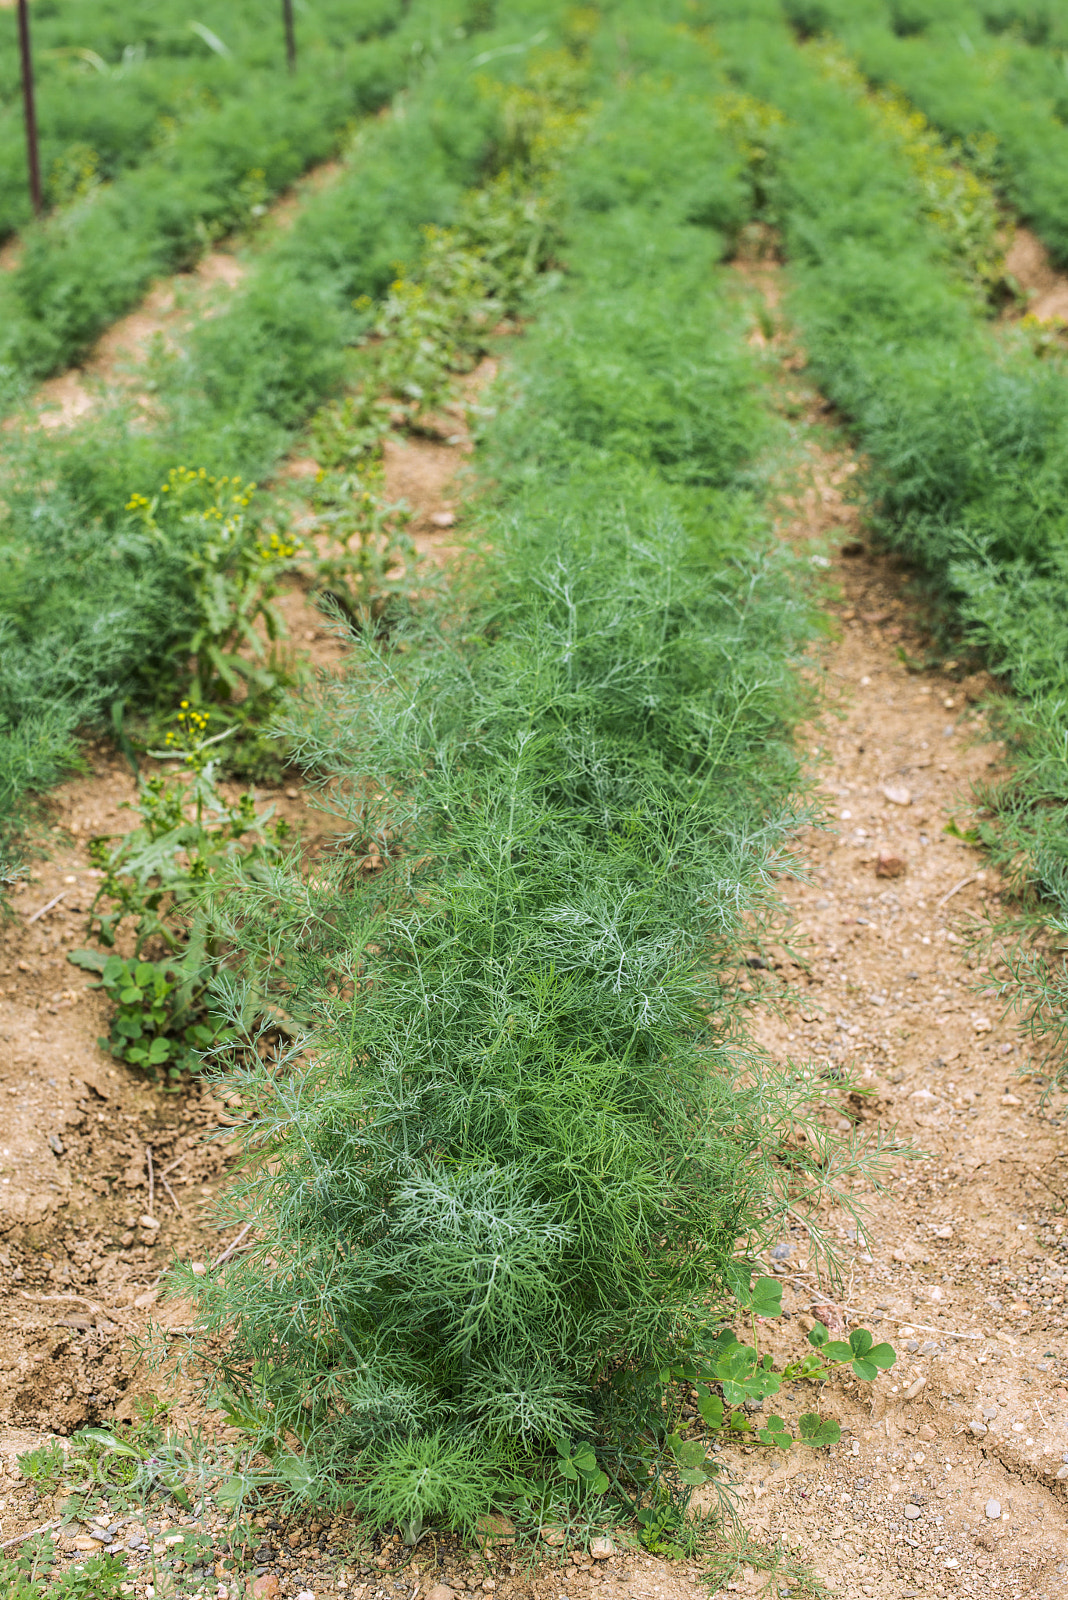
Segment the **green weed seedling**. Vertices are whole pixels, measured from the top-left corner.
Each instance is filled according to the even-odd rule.
[[[124,1562],[119,1558],[101,1553],[92,1555],[60,1572],[55,1572],[55,1551],[51,1536],[22,1545],[16,1558],[0,1558],[0,1600],[69,1600],[119,1600],[128,1586],[128,1573]]]
[[[888,1343],[876,1344],[868,1329],[855,1329],[845,1341],[832,1341],[826,1327],[817,1321],[809,1336],[810,1352],[776,1371],[770,1354],[761,1353],[757,1341],[756,1320],[780,1317],[782,1286],[775,1278],[759,1277],[751,1290],[740,1284],[735,1291],[739,1303],[751,1313],[754,1343],[745,1345],[731,1328],[722,1330],[705,1350],[670,1369],[670,1378],[693,1384],[697,1394],[697,1409],[707,1430],[717,1437],[748,1436],[769,1447],[788,1451],[794,1440],[783,1418],[775,1414],[757,1423],[746,1413],[746,1402],[761,1402],[780,1392],[784,1383],[803,1381],[822,1383],[846,1366],[861,1380],[871,1382],[895,1364],[896,1353]],[[697,1487],[708,1479],[703,1440],[687,1441],[677,1432],[670,1436],[685,1482]],[[801,1443],[817,1449],[838,1442],[842,1434],[837,1422],[809,1411],[798,1418],[798,1437]]]
[[[151,1077],[180,1078],[184,1072],[198,1070],[201,1052],[207,1051],[225,1036],[225,1025],[206,1011],[198,999],[183,1004],[181,979],[174,977],[175,967],[168,961],[148,962],[86,950],[73,952],[70,958],[82,967],[100,972],[100,985],[115,1005],[109,1037],[98,1042],[116,1058],[145,1071]]]
[[[161,940],[175,954],[188,943],[188,927],[182,913],[193,905],[206,883],[238,856],[249,869],[278,859],[289,830],[284,821],[272,823],[273,807],[258,813],[250,793],[231,803],[219,788],[220,744],[228,734],[208,735],[210,713],[192,708],[186,699],[175,716],[176,727],[167,734],[165,748],[151,753],[156,759],[181,762],[185,777],[155,777],[141,783],[135,807],[142,823],[111,846],[105,837],[92,841],[92,858],[105,874],[93,904],[91,928],[102,945],[113,949],[120,929],[129,918],[135,922],[135,952],[139,957],[151,940]]]
[[[612,1522],[620,1511],[634,1518],[642,1546],[655,1553],[678,1557],[688,1553],[696,1535],[686,1515],[693,1491],[713,1481],[721,1495],[730,1497],[721,1466],[709,1453],[710,1442],[737,1438],[787,1452],[796,1439],[781,1416],[753,1414],[746,1408],[779,1392],[783,1385],[803,1381],[823,1383],[847,1365],[857,1377],[871,1381],[895,1363],[895,1353],[889,1344],[876,1345],[867,1329],[854,1330],[847,1341],[831,1341],[825,1325],[817,1323],[808,1337],[811,1348],[803,1357],[775,1370],[771,1355],[759,1351],[755,1321],[781,1316],[781,1283],[761,1276],[750,1289],[740,1279],[735,1292],[739,1304],[750,1312],[754,1326],[753,1344],[742,1343],[732,1329],[694,1335],[689,1354],[658,1373],[617,1375],[616,1390],[637,1393],[649,1379],[660,1398],[647,1418],[643,1437],[634,1440],[626,1463],[614,1472],[611,1455],[588,1440],[574,1444],[566,1435],[552,1439],[556,1454],[547,1472],[526,1484],[515,1500],[516,1516],[533,1527],[559,1529],[573,1542],[581,1542],[584,1533]],[[842,1432],[836,1420],[806,1411],[798,1420],[796,1441],[813,1449],[837,1444]],[[696,1394],[702,1430],[698,1437],[685,1438],[676,1400],[681,1389]],[[666,1415],[676,1422],[658,1426],[654,1417]]]
[[[62,1497],[61,1515],[64,1525],[145,1509],[150,1500],[170,1500],[188,1511],[193,1506],[188,1487],[199,1468],[197,1441],[181,1437],[166,1425],[167,1407],[151,1402],[141,1408],[140,1420],[128,1433],[102,1427],[83,1428],[73,1435],[66,1450],[53,1441],[19,1456],[20,1471],[43,1493]],[[130,1574],[123,1560],[100,1552],[59,1571],[51,1533],[23,1542],[11,1556],[0,1559],[0,1600],[115,1600],[130,1589]],[[181,1545],[174,1546],[170,1554],[191,1563],[214,1557],[211,1538],[189,1528]]]
[[[154,497],[132,494],[126,508],[172,563],[181,567],[188,614],[188,631],[160,667],[161,682],[169,685],[192,669],[190,697],[196,706],[228,701],[240,694],[269,704],[286,678],[273,647],[285,632],[275,601],[283,575],[294,567],[299,545],[265,526],[257,512],[249,511],[257,485],[226,475],[220,477],[182,466],[172,469]]]
[[[706,1556],[705,1580],[713,1591],[726,1588],[744,1564],[762,1574],[768,1581],[761,1593],[765,1600],[788,1595],[795,1600],[831,1600],[829,1592],[806,1566],[792,1557],[780,1544],[766,1544],[753,1537],[743,1524],[732,1519],[731,1525],[717,1532],[724,1545]]]
[[[18,1457],[18,1464],[23,1477],[35,1485],[49,1486],[58,1483],[62,1474],[66,1459],[64,1449],[54,1440],[50,1440],[44,1444],[36,1447]]]
[[[593,1446],[586,1441],[574,1447],[566,1437],[553,1440],[558,1456],[558,1469],[562,1477],[579,1491],[579,1497],[584,1498],[588,1495],[603,1495],[609,1489],[609,1480],[598,1464]]]
[[[314,560],[314,580],[321,591],[352,619],[368,612],[379,617],[392,597],[411,585],[415,547],[404,531],[411,514],[404,505],[390,503],[385,496],[382,441],[390,425],[391,406],[363,389],[321,408],[310,423],[310,446],[320,467],[312,497],[320,546]]]
[[[106,1504],[138,1504],[154,1489],[161,1489],[188,1504],[183,1488],[184,1478],[190,1467],[190,1456],[175,1436],[162,1425],[167,1408],[145,1409],[137,1425],[125,1435],[99,1426],[77,1430],[65,1450],[53,1442],[19,1456],[19,1470],[43,1492],[55,1495],[66,1488],[63,1512],[65,1521],[79,1520]]]
[[[561,1433],[550,1440],[556,1455],[550,1455],[515,1487],[509,1512],[519,1525],[534,1536],[548,1534],[557,1543],[581,1546],[587,1543],[590,1536],[603,1531],[617,1519],[618,1500],[609,1494],[613,1484],[599,1459],[595,1445],[589,1439],[576,1442]]]
[[[127,1436],[101,1426],[80,1430],[72,1439],[71,1464],[85,1468],[89,1475],[89,1485],[79,1490],[65,1505],[65,1515],[76,1517],[90,1505],[86,1498],[97,1488],[112,1498],[118,1493],[131,1501],[142,1502],[152,1493],[167,1495],[187,1510],[192,1502],[184,1485],[195,1464],[186,1444],[156,1420],[149,1418]]]
[[[198,1065],[199,1055],[225,1036],[225,1025],[206,1002],[206,991],[224,953],[219,931],[199,902],[205,885],[230,864],[239,860],[243,871],[254,876],[281,857],[288,829],[284,821],[273,823],[271,809],[259,813],[247,792],[235,803],[225,798],[218,785],[218,745],[227,735],[207,736],[209,713],[193,709],[187,701],[182,704],[164,750],[152,753],[163,759],[180,760],[187,773],[185,779],[156,777],[142,782],[136,807],[142,823],[111,846],[104,838],[94,841],[90,851],[104,873],[91,913],[90,930],[104,948],[71,951],[68,960],[99,975],[100,983],[116,1006],[108,1046],[117,1059],[172,1081]],[[135,954],[130,959],[113,952],[117,937],[127,918],[134,922]],[[161,944],[167,953],[152,960],[148,951]]]

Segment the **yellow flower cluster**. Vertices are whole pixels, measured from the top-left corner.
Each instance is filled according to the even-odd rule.
[[[201,483],[214,491],[216,501],[228,489],[231,503],[240,507],[247,507],[257,486],[253,481],[245,485],[239,477],[226,475],[218,477],[207,473],[206,468],[192,469],[182,465],[171,469],[167,480],[160,487],[162,494],[196,483]],[[218,516],[222,514],[215,505],[206,514]]]
[[[180,707],[176,717],[178,724],[177,730],[169,730],[165,737],[165,745],[170,748],[186,751],[185,759],[187,763],[194,762],[197,758],[210,718],[210,712],[194,709],[186,699],[180,702]]]
[[[297,541],[291,542],[282,540],[277,533],[272,533],[267,544],[261,542],[257,546],[257,552],[262,560],[286,560],[293,556],[301,546]]]
[[[190,469],[183,465],[171,469],[166,482],[161,485],[161,491],[166,492],[172,488],[190,483],[199,480],[207,480],[207,473],[203,467],[198,470]]]

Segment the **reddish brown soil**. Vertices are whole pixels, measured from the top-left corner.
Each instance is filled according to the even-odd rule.
[[[799,1355],[815,1317],[836,1331],[862,1325],[896,1346],[900,1362],[875,1385],[833,1382],[819,1406],[844,1425],[843,1443],[826,1453],[795,1450],[778,1465],[764,1451],[724,1450],[743,1488],[742,1523],[759,1545],[796,1552],[829,1590],[853,1597],[1015,1594],[1033,1600],[1062,1593],[1068,1555],[1068,1223],[1068,1174],[1062,1095],[1045,1104],[1033,1054],[984,987],[988,965],[969,951],[969,932],[1002,902],[1002,887],[977,852],[945,829],[969,830],[975,781],[997,779],[1002,750],[990,737],[982,701],[994,685],[953,662],[916,671],[931,645],[903,572],[893,560],[873,554],[849,491],[859,465],[821,424],[827,408],[804,379],[804,356],[780,333],[767,353],[786,415],[797,416],[798,480],[782,498],[781,534],[827,561],[836,640],[822,652],[826,710],[802,734],[826,803],[827,826],[799,840],[808,880],[780,883],[787,914],[766,968],[753,970],[753,1029],[772,1057],[854,1075],[861,1092],[848,1098],[840,1128],[883,1140],[888,1171],[881,1189],[866,1180],[845,1185],[846,1200],[863,1208],[861,1227],[847,1205],[824,1205],[815,1220],[840,1259],[838,1281],[816,1265],[800,1225],[784,1234],[790,1258],[767,1267],[782,1277],[788,1318],[766,1326],[767,1347],[782,1357]],[[747,263],[742,276],[776,308],[779,272],[769,261]],[[733,1580],[742,1591],[758,1591],[771,1581],[756,1561]],[[783,1408],[788,1419],[816,1399],[811,1390]]]
[[[1068,322],[1068,279],[1053,268],[1044,245],[1029,229],[1017,226],[1005,260],[1005,270],[1025,294],[1027,314],[1042,322]]]

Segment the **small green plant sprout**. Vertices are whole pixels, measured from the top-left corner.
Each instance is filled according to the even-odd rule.
[[[603,1525],[606,1513],[604,1499],[612,1487],[612,1481],[604,1469],[594,1443],[587,1439],[575,1442],[565,1433],[551,1435],[551,1448],[512,1486],[510,1514],[530,1535],[540,1534],[553,1544],[581,1543],[591,1530],[598,1531]]]
[[[217,750],[225,734],[208,736],[210,714],[182,702],[164,749],[151,753],[159,759],[182,762],[183,774],[170,779],[158,776],[142,781],[136,806],[142,824],[115,841],[93,840],[91,856],[104,873],[90,916],[90,931],[104,949],[78,949],[68,955],[73,964],[99,974],[100,983],[116,1006],[107,1045],[117,1059],[173,1082],[199,1065],[200,1054],[227,1037],[226,1024],[207,1003],[207,988],[223,961],[226,943],[203,902],[203,889],[226,867],[239,862],[243,873],[258,877],[281,858],[288,831],[286,822],[271,823],[272,809],[258,813],[250,793],[230,802],[219,787]],[[127,918],[134,922],[134,955],[128,959],[115,952],[116,939]]]
[[[55,1440],[49,1440],[43,1444],[35,1447],[17,1457],[19,1469],[25,1479],[49,1492],[59,1483],[65,1467],[66,1455],[64,1448]]]
[[[206,883],[227,863],[239,857],[248,870],[278,859],[289,830],[284,820],[272,824],[273,808],[257,811],[251,793],[243,793],[236,802],[229,800],[219,787],[219,746],[231,730],[209,736],[210,714],[182,701],[163,749],[149,752],[155,759],[182,763],[183,776],[155,776],[142,782],[135,805],[142,824],[113,843],[105,837],[93,840],[90,854],[105,874],[92,907],[91,928],[102,945],[113,949],[119,929],[128,917],[135,920],[135,953],[140,956],[150,940],[160,940],[170,953],[189,952],[192,908]]]
[[[267,528],[251,508],[256,484],[180,466],[172,469],[154,497],[133,493],[125,508],[157,546],[166,563],[175,566],[175,591],[185,596],[186,620],[180,638],[158,671],[161,684],[173,684],[175,676],[191,678],[190,699],[199,705],[230,701],[240,693],[257,703],[270,702],[286,678],[275,646],[285,631],[275,600],[283,574],[295,568],[301,546],[276,529]]]
[[[187,1072],[199,1071],[201,1055],[230,1036],[224,1021],[204,1005],[201,991],[195,990],[192,998],[185,997],[181,971],[169,961],[149,962],[89,951],[78,951],[79,965],[100,972],[100,985],[115,1005],[109,1036],[99,1041],[114,1057],[144,1071],[151,1078],[162,1077],[172,1084]]]
[[[557,1464],[560,1475],[571,1486],[575,1498],[581,1502],[591,1497],[599,1497],[607,1493],[610,1485],[608,1478],[598,1463],[593,1445],[587,1441],[574,1446],[565,1436],[552,1440],[558,1456]]]
[[[856,1328],[844,1341],[833,1341],[823,1323],[816,1323],[809,1336],[810,1351],[776,1371],[770,1354],[759,1351],[756,1320],[780,1317],[782,1285],[773,1278],[759,1277],[750,1290],[740,1283],[736,1291],[739,1302],[751,1314],[754,1343],[744,1344],[732,1329],[722,1329],[699,1353],[696,1344],[693,1353],[670,1370],[671,1379],[691,1384],[697,1392],[697,1410],[707,1430],[716,1436],[744,1435],[770,1447],[787,1451],[795,1440],[781,1415],[755,1420],[747,1413],[747,1405],[760,1404],[780,1391],[784,1383],[807,1381],[822,1383],[846,1366],[862,1381],[875,1381],[880,1370],[889,1370],[897,1356],[890,1344],[875,1344],[870,1331]],[[687,1441],[677,1432],[669,1436],[686,1482],[695,1487],[708,1479],[703,1440]],[[798,1417],[799,1442],[817,1448],[837,1443],[842,1433],[837,1422],[810,1411]]]
[[[493,274],[481,252],[470,247],[461,230],[427,226],[420,260],[414,272],[401,271],[384,298],[367,350],[375,372],[375,387],[406,409],[410,422],[442,406],[452,395],[452,375],[471,370],[489,331],[504,309],[493,293]]]
[[[389,424],[390,406],[361,392],[324,406],[310,424],[310,441],[320,468],[313,493],[317,553],[314,562],[315,583],[350,618],[366,612],[380,617],[392,596],[411,585],[415,547],[404,531],[411,514],[404,505],[391,503],[386,496],[381,442]]]
[[[1040,318],[1032,314],[1025,314],[1017,324],[1020,334],[1025,336],[1030,347],[1036,357],[1063,356],[1068,348],[1068,322],[1062,317]]]
[[[868,1329],[854,1329],[845,1341],[831,1340],[824,1323],[816,1322],[808,1337],[818,1354],[818,1361],[830,1368],[848,1365],[855,1376],[864,1381],[875,1381],[880,1370],[889,1370],[896,1362],[896,1352],[887,1342],[876,1345]]]
[[[301,1407],[283,1426],[273,1408],[259,1397],[259,1391],[241,1394],[223,1385],[213,1397],[210,1408],[221,1412],[228,1427],[241,1437],[240,1447],[230,1450],[226,1473],[218,1482],[214,1491],[215,1499],[239,1517],[244,1505],[263,1493],[280,1490],[298,1501],[315,1499],[315,1478],[303,1450],[316,1419],[315,1408]],[[286,1435],[298,1442],[295,1449],[286,1443]]]
[[[60,1572],[55,1572],[55,1551],[51,1535],[21,1545],[15,1557],[0,1557],[0,1600],[43,1600],[46,1595],[52,1600],[120,1600],[128,1587],[128,1571],[122,1558],[104,1554],[92,1555]]]
[[[309,445],[320,468],[326,471],[358,470],[366,473],[383,461],[383,441],[390,429],[393,407],[365,387],[356,392],[328,402],[315,413],[309,424]],[[364,296],[360,303],[372,304],[369,297]]]
[[[95,1486],[105,1494],[124,1493],[129,1499],[144,1500],[151,1493],[163,1493],[188,1510],[192,1503],[186,1487],[187,1478],[195,1465],[190,1452],[172,1429],[165,1429],[153,1420],[147,1420],[125,1437],[100,1426],[80,1430],[72,1439],[70,1462],[88,1473],[90,1483],[80,1492],[83,1497]],[[75,1516],[84,1499],[77,1507],[71,1506],[66,1514]]]

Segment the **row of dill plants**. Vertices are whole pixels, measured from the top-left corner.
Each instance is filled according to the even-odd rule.
[[[765,112],[767,218],[779,229],[790,267],[789,313],[801,331],[813,376],[850,425],[869,463],[866,484],[878,537],[906,555],[946,607],[947,623],[1014,691],[997,708],[1014,753],[1013,779],[982,797],[986,808],[979,832],[1048,945],[1020,955],[1016,996],[1034,1032],[1058,1052],[1065,1039],[1068,978],[1058,946],[1068,921],[1068,761],[1064,711],[1068,677],[1068,373],[1060,356],[1042,359],[1024,326],[992,322],[985,263],[997,210],[971,174],[964,178],[929,128],[902,125],[900,102],[869,95],[865,81],[839,50],[819,41],[798,47],[775,0],[743,6],[718,5],[725,59],[746,89],[778,110]]]
[[[664,1400],[686,1351],[707,1350],[756,1249],[782,1228],[793,1185],[819,1184],[837,1162],[812,1116],[812,1080],[764,1060],[748,1034],[736,977],[739,939],[766,914],[802,813],[791,729],[807,703],[797,670],[813,628],[806,563],[771,536],[756,457],[773,436],[742,311],[719,264],[753,207],[752,179],[717,107],[718,68],[687,7],[615,0],[588,44],[589,89],[601,100],[556,176],[566,276],[509,354],[476,455],[481,490],[467,505],[477,535],[447,594],[382,635],[355,629],[345,669],[295,701],[282,729],[341,822],[337,852],[306,871],[236,885],[213,909],[236,955],[215,996],[238,1030],[251,1011],[288,1017],[285,1049],[273,1025],[220,1073],[225,1092],[241,1096],[244,1159],[227,1201],[251,1246],[222,1271],[181,1284],[198,1298],[203,1351],[260,1467],[242,1480],[248,1492],[279,1484],[310,1500],[353,1504],[371,1528],[473,1530],[481,1513],[504,1505],[527,1532],[549,1525],[579,1536],[637,1507],[651,1530],[676,1538],[705,1444],[679,1445],[677,1396]],[[821,1148],[810,1162],[802,1126]]]
[[[50,210],[72,200],[87,181],[110,182],[158,155],[161,146],[222,110],[272,93],[287,98],[285,49],[282,27],[267,27],[263,6],[252,0],[200,7],[194,20],[184,8],[170,4],[120,4],[115,0],[64,1],[35,9],[31,24],[42,177]],[[391,0],[319,0],[301,13],[299,63],[301,70],[312,65],[329,84],[340,70],[351,70],[359,57],[353,46],[395,25],[402,9]],[[0,240],[32,221],[20,93],[20,68],[13,16],[4,23],[5,47],[0,55]]]
[[[42,222],[24,228],[11,270],[0,273],[0,404],[10,410],[34,382],[81,359],[111,322],[136,304],[156,277],[189,268],[220,236],[255,223],[269,201],[311,166],[336,154],[356,119],[384,107],[452,37],[456,8],[427,3],[406,9],[400,0],[352,0],[344,18],[328,15],[326,37],[310,40],[295,74],[286,73],[280,43],[275,41],[278,64],[272,73],[241,57],[221,63],[226,74],[183,71],[184,97],[173,111],[141,95],[140,64],[104,78],[108,109],[119,119],[106,141],[110,156],[99,155],[93,142],[101,117],[90,107],[69,106],[72,123],[85,116],[80,139],[51,159],[57,209]],[[41,120],[48,127],[49,97],[42,95]],[[130,124],[148,118],[152,125],[140,130]],[[78,33],[83,38],[87,20],[79,15]],[[11,193],[22,194],[21,178]],[[187,37],[204,48],[195,32]]]
[[[332,186],[307,197],[286,230],[272,237],[250,260],[248,276],[217,313],[191,329],[178,352],[153,352],[132,390],[121,390],[70,429],[8,428],[0,447],[0,832],[10,837],[27,805],[70,765],[80,732],[107,730],[139,711],[172,710],[197,675],[192,655],[206,628],[222,641],[238,623],[249,571],[278,516],[270,498],[260,495],[242,521],[248,535],[222,551],[201,517],[172,515],[163,527],[148,528],[141,510],[177,468],[247,485],[267,474],[317,407],[354,380],[400,262],[417,254],[423,226],[450,223],[468,185],[504,166],[527,137],[521,108],[509,110],[508,85],[522,77],[535,33],[568,31],[566,5],[502,4],[499,23],[472,42],[462,28],[465,0],[412,0],[407,25],[439,41],[391,116],[364,129]],[[501,315],[518,312],[519,302],[500,306]]]
[[[1068,86],[1063,64],[1068,41],[1068,22],[1062,9],[1039,0],[824,0],[783,0],[785,14],[806,37],[833,33],[845,44],[869,79],[881,88],[897,87],[959,147],[958,156],[993,183],[1015,213],[1037,231],[1060,266],[1068,262]]]

